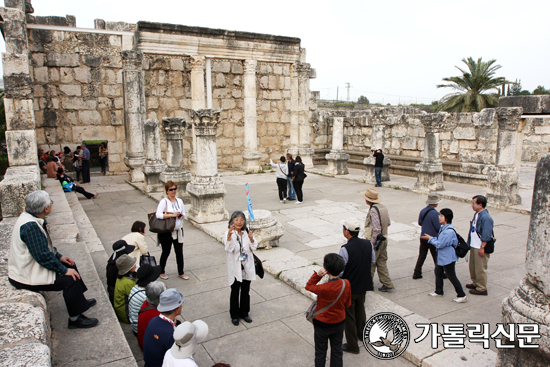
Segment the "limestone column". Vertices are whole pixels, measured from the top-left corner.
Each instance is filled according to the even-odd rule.
[[[142,167],[145,162],[144,147],[144,135],[143,128],[145,121],[146,108],[143,75],[143,53],[139,51],[121,51],[123,66],[122,74],[123,78],[124,113],[126,140],[126,156],[124,159],[125,164],[130,168],[130,178],[131,182],[140,182],[144,181],[144,176]]]
[[[26,4],[24,0],[6,1],[6,8],[0,8],[0,14],[3,20],[3,32],[6,50],[2,55],[5,95],[4,102],[6,121],[6,137],[7,153],[10,166],[7,170],[3,180],[0,184],[0,192],[3,217],[14,217],[20,215],[25,209],[24,199],[27,194],[40,188],[40,172],[38,168],[37,149],[31,70],[29,60],[29,50],[26,17]],[[28,12],[32,12],[32,7],[29,7]],[[35,68],[34,73],[39,72]]]
[[[328,174],[335,175],[349,174],[348,173],[347,163],[350,157],[349,155],[345,153],[343,149],[344,123],[344,117],[333,117],[333,127],[332,148],[329,154],[326,154],[325,158],[327,159],[328,165],[327,169],[324,171]]]
[[[290,90],[291,94],[290,103],[290,148],[287,149],[287,153],[293,155],[295,158],[299,153],[299,92],[298,69],[298,63],[296,63],[291,65],[290,70]]]
[[[166,117],[162,119],[162,126],[167,143],[167,167],[165,171],[160,174],[160,179],[164,184],[168,181],[172,181],[178,185],[177,195],[188,204],[189,201],[189,196],[185,189],[187,184],[191,181],[192,176],[190,172],[185,168],[183,158],[183,142],[186,125],[185,119],[180,117]]]
[[[205,68],[206,60],[205,56],[192,55],[190,59],[191,73],[190,72],[191,82],[191,92],[192,98],[191,109],[197,110],[205,108]],[[192,126],[192,153],[190,157],[191,166],[190,167],[191,172],[195,173],[196,167],[196,137],[194,124]]]
[[[490,204],[496,206],[509,206],[521,203],[521,198],[519,194],[521,155],[522,150],[523,134],[517,132],[522,130],[521,117],[523,110],[521,107],[508,108],[500,107],[496,109],[498,121],[498,136],[496,158],[496,166],[490,167],[488,171],[487,198]]]
[[[163,182],[160,179],[160,174],[167,168],[161,157],[160,140],[160,129],[158,120],[151,119],[146,121],[144,126],[145,140],[145,152],[146,160],[143,166],[143,170],[145,177],[145,191],[149,193],[152,192],[164,192]]]
[[[224,198],[226,193],[225,187],[218,174],[217,160],[216,135],[221,109],[200,109],[198,110],[191,110],[190,113],[195,130],[197,139],[196,168],[196,173],[192,180],[187,186],[187,191],[191,198],[191,206],[188,212],[188,218],[197,223],[205,223],[221,221],[228,219],[228,213],[225,207]]]
[[[259,162],[262,155],[257,148],[257,120],[256,101],[257,97],[256,86],[256,72],[257,60],[244,60],[244,76],[243,80],[244,98],[244,150],[242,154],[243,160],[241,170],[245,172],[256,173],[261,171],[260,163]]]
[[[315,69],[311,68],[310,64],[306,63],[299,63],[297,68],[298,72],[298,111],[299,139],[299,154],[305,167],[308,168],[313,168],[313,163],[312,158],[314,152],[310,144],[310,132],[311,128],[309,122],[309,110],[310,88],[309,78],[315,78]]]
[[[421,115],[421,121],[424,126],[425,134],[424,155],[422,161],[414,167],[417,174],[417,180],[412,190],[423,193],[428,193],[434,191],[440,191],[444,190],[443,175],[443,167],[439,157],[440,147],[440,132],[445,131],[449,123],[450,115],[444,112]]]
[[[496,366],[502,367],[507,366],[527,367],[544,366],[550,365],[550,337],[548,333],[550,326],[549,312],[550,294],[550,263],[547,258],[550,253],[550,238],[548,229],[550,225],[550,195],[548,189],[550,185],[550,154],[545,154],[538,163],[533,193],[529,232],[527,240],[526,263],[527,275],[502,303],[502,323],[533,323],[538,324],[539,328],[540,339],[534,339],[539,349],[521,349],[516,338],[514,349],[499,349]]]
[[[373,111],[373,126],[372,135],[371,150],[381,149],[384,150],[385,144],[385,136],[386,126],[388,123],[386,109],[378,111]],[[366,169],[364,178],[366,183],[372,184],[376,184],[375,171],[375,157],[369,156],[362,161]],[[390,181],[389,168],[391,164],[391,160],[385,156],[383,162],[383,167],[381,175],[381,182]]]

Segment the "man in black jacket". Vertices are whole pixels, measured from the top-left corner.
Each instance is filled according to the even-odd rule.
[[[342,222],[343,226],[343,235],[349,241],[341,247],[339,254],[343,257],[346,264],[345,269],[341,276],[342,279],[348,279],[351,286],[351,306],[346,309],[345,334],[347,343],[342,346],[343,351],[355,354],[359,353],[358,341],[361,340],[362,332],[366,322],[366,315],[364,306],[366,291],[374,291],[373,282],[370,270],[375,261],[375,255],[373,246],[369,240],[358,238],[361,224],[359,219],[351,218]]]

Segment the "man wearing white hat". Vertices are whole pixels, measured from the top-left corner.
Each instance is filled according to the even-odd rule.
[[[381,241],[378,247],[376,245],[378,236],[381,235],[387,238],[388,227],[391,223],[387,208],[379,202],[382,201],[376,189],[370,189],[360,193],[370,208],[365,221],[365,238],[370,240],[375,248],[376,263],[371,266],[371,275],[374,279],[374,273],[378,270],[379,279],[383,286],[377,289],[383,292],[390,292],[394,290],[394,286],[390,278],[387,266],[387,261],[388,257],[387,252],[387,239]]]
[[[197,320],[193,322],[186,321],[179,325],[175,330],[173,334],[174,343],[170,349],[166,352],[162,366],[163,367],[198,367],[192,356],[197,348],[197,345],[205,340],[209,330],[207,324],[201,320]]]
[[[162,367],[165,354],[172,346],[174,342],[174,331],[176,327],[176,317],[181,314],[184,297],[176,288],[171,288],[161,293],[157,309],[161,314],[150,321],[146,329],[143,341],[143,348],[145,367]]]

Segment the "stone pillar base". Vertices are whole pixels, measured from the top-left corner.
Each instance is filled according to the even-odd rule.
[[[515,288],[502,303],[502,323],[534,323],[539,324],[539,329],[540,339],[535,339],[535,342],[539,345],[539,349],[521,349],[515,340],[515,348],[511,349],[499,349],[496,366],[499,367],[510,366],[525,367],[546,366],[550,366],[550,338],[547,332],[549,326],[547,317],[549,309],[550,298],[545,296],[545,294],[534,285],[535,281],[528,274],[520,283],[519,287]]]
[[[366,157],[363,162],[366,168],[365,176],[364,177],[365,183],[376,184],[375,171],[375,157]],[[391,161],[388,157],[384,157],[382,170],[381,177],[382,182],[390,181],[389,167],[391,166]]]
[[[161,161],[147,161],[143,167],[143,172],[145,176],[145,190],[147,193],[156,192],[164,192],[164,188],[163,183],[160,179],[160,174],[166,169],[166,165]]]
[[[519,173],[515,168],[502,168],[492,166],[494,167],[489,167],[487,175],[488,179],[487,190],[487,194],[486,194],[488,202],[490,202],[492,206],[504,207],[521,204],[521,198],[519,194],[519,184],[520,180]]]
[[[187,185],[186,189],[191,198],[191,206],[188,212],[188,218],[197,223],[207,223],[228,220],[229,216],[225,207],[224,198],[226,193],[224,184],[218,176],[210,177],[203,177],[197,176]]]
[[[287,154],[291,154],[293,157],[294,159],[298,154],[299,156],[299,149],[297,148],[288,148],[286,152]]]
[[[4,178],[0,183],[0,191],[2,215],[4,218],[11,217],[17,217],[25,211],[25,199],[26,195],[34,191],[41,189],[40,171],[37,165],[33,165],[29,166],[22,166],[8,167],[4,176]]]
[[[270,249],[271,248],[279,245],[279,238],[283,236],[284,232],[283,226],[275,219],[269,210],[253,210],[255,219],[254,222],[250,222],[249,214],[248,211],[244,211],[248,223],[250,223],[251,229],[258,243],[258,248]]]
[[[304,165],[306,169],[314,167],[312,157],[313,159],[313,156],[314,152],[312,148],[299,148],[299,151],[297,155],[301,155],[300,156]]]
[[[143,166],[145,162],[145,157],[125,157],[124,162],[130,169],[130,182],[144,182],[145,178],[143,171]]]
[[[441,191],[445,190],[443,180],[443,169],[441,163],[428,163],[422,162],[415,165],[415,170],[417,173],[417,180],[414,186],[413,190],[425,194],[435,191]]]
[[[263,155],[259,152],[246,152],[246,151],[242,153],[243,162],[242,160],[242,163],[241,170],[248,173],[257,173],[261,171],[262,171],[262,169],[260,165],[260,160],[262,156]]]
[[[328,166],[325,171],[327,174],[334,175],[339,175],[348,174],[348,170],[347,163],[350,158],[349,155],[342,151],[331,151],[330,153],[325,155],[326,160],[327,158]]]
[[[177,197],[183,200],[185,204],[189,204],[191,201],[190,197],[187,191],[186,192],[186,187],[192,179],[191,173],[185,169],[177,171],[173,171],[169,170],[165,171],[160,174],[160,180],[163,186],[167,181],[173,181],[178,186],[177,193]],[[164,187],[162,187],[162,191],[164,191]]]

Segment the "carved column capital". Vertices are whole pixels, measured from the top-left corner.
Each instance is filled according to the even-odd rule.
[[[170,140],[183,139],[183,135],[185,131],[186,125],[187,125],[185,119],[181,117],[164,117],[162,120],[162,127],[166,136],[166,138]]]
[[[423,125],[425,129],[426,133],[437,133],[445,131],[449,129],[450,125],[451,115],[446,112],[441,112],[435,113],[424,114],[420,116],[420,120]]]
[[[125,50],[126,51],[121,51],[121,55],[123,64],[123,70],[143,70],[143,54],[141,51]]]
[[[203,72],[205,68],[205,64],[206,60],[205,56],[191,55],[190,60],[191,71],[199,72]]]
[[[500,131],[501,130],[513,131],[517,131],[520,125],[520,121],[523,111],[523,107],[497,107],[496,110],[498,121]]]
[[[257,64],[257,60],[248,59],[243,62],[244,69],[244,73],[247,74],[255,74],[256,72]]]

